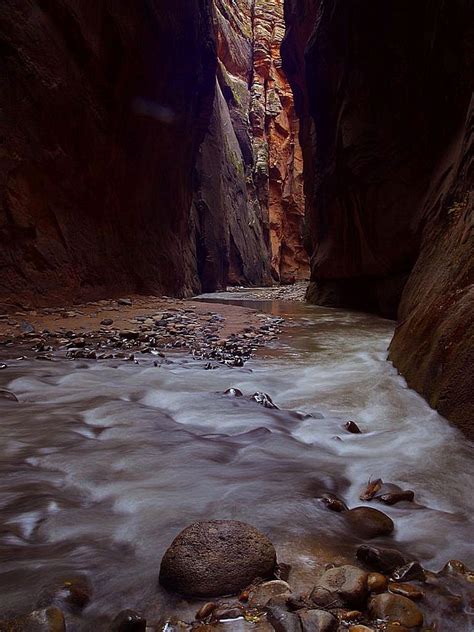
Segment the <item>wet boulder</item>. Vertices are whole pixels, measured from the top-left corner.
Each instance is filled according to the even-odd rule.
[[[64,615],[59,608],[51,607],[46,609],[36,610],[26,615],[20,616],[13,619],[5,620],[0,620],[0,632],[65,632],[66,630]]]
[[[349,510],[343,514],[353,531],[358,535],[365,538],[373,538],[388,535],[392,533],[394,529],[394,524],[390,517],[377,509],[361,506]]]
[[[268,394],[261,392],[257,392],[252,395],[251,399],[255,401],[266,408],[273,409],[278,409],[278,406],[276,405]]]
[[[302,630],[300,619],[297,614],[289,612],[281,606],[277,605],[267,607],[267,620],[276,632],[301,632]]]
[[[252,526],[242,522],[229,520],[216,520],[205,522],[197,522],[184,529],[175,539],[163,557],[160,570],[160,582],[165,588],[188,596],[201,597],[213,597],[225,595],[236,594],[251,583],[257,578],[271,578],[276,564],[276,551],[267,537]]]
[[[413,561],[397,569],[393,573],[393,578],[397,581],[407,581],[416,580],[424,582],[426,581],[426,574],[420,563]]]
[[[371,568],[375,570],[387,573],[390,573],[397,568],[406,564],[408,560],[396,549],[370,546],[368,545],[360,545],[357,550],[357,558]]]
[[[388,585],[388,579],[382,574],[375,572],[373,572],[368,574],[368,588],[371,593],[377,593],[386,592]]]
[[[110,628],[110,632],[146,632],[146,619],[136,612],[129,609],[127,609],[120,612],[113,621]]]
[[[328,612],[323,610],[319,610],[307,610],[299,612],[300,622],[301,622],[302,632],[335,632],[338,628],[338,619]]]
[[[368,573],[354,566],[344,565],[344,566],[333,568],[326,571],[318,581],[311,594],[311,598],[314,603],[320,607],[339,606],[364,606],[368,593]]]
[[[409,629],[418,627],[423,624],[423,615],[416,605],[409,599],[403,596],[385,593],[373,597],[370,601],[369,606],[370,613],[373,618],[385,620],[391,623],[396,623]]]
[[[291,588],[287,582],[280,580],[271,580],[273,581],[264,582],[258,585],[249,592],[248,601],[248,606],[251,608],[263,608],[273,599],[276,597],[290,598],[291,594]]]

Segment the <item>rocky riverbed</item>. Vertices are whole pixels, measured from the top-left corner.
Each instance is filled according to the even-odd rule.
[[[161,300],[151,303],[138,296],[58,310],[16,310],[4,319],[2,362],[8,366],[0,372],[2,447],[0,453],[0,632],[134,632],[216,632],[421,631],[466,632],[471,629],[473,604],[472,507],[469,495],[472,457],[465,440],[405,385],[385,359],[393,324],[374,317],[307,306],[301,302],[267,303],[268,313],[260,313],[259,291],[254,290],[248,307],[214,303]]]
[[[205,368],[212,369],[218,365],[241,366],[263,345],[277,337],[284,319],[261,314],[252,309],[229,305],[219,305],[182,300],[136,297],[94,302],[67,308],[16,309],[0,315],[0,368],[8,368],[7,358],[12,355],[12,349],[20,358],[54,362],[60,354],[72,359],[104,360],[119,359],[137,364],[152,359],[157,366],[166,360],[166,353],[184,349],[196,358],[210,360]]]

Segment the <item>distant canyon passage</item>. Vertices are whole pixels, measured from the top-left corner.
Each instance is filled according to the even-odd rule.
[[[7,309],[23,304],[55,304],[132,292],[184,296],[234,285],[266,285],[311,277],[307,298],[317,304],[376,312],[399,320],[389,358],[428,402],[472,436],[474,351],[472,143],[472,3],[467,0],[372,1],[368,0],[192,0],[84,3],[80,0],[2,0],[0,14],[0,296]]]

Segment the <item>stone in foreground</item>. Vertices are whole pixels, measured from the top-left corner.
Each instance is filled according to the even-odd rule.
[[[161,562],[160,583],[166,588],[187,596],[200,597],[213,597],[236,594],[257,578],[268,578],[272,576],[276,563],[276,552],[269,539],[252,526],[242,522],[227,520],[193,523],[179,534],[166,552]]]
[[[356,567],[348,565],[333,568],[326,571],[318,581],[311,594],[311,598],[314,603],[322,607],[341,606],[364,606],[368,593],[368,587],[367,585],[368,573]]]
[[[370,614],[375,618],[385,620],[392,623],[397,623],[407,628],[417,628],[423,624],[423,615],[415,604],[409,599],[403,596],[386,593],[375,596],[371,600],[369,606]]]
[[[394,524],[390,517],[377,509],[361,506],[350,510],[344,513],[346,519],[355,533],[364,538],[374,538],[380,536],[388,535],[392,533],[394,529]]]
[[[0,621],[0,632],[66,632],[65,621],[62,611],[55,607],[51,607],[46,609],[36,610],[27,615],[20,616],[14,619]]]

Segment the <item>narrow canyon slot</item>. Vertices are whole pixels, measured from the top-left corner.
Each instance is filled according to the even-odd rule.
[[[1,0],[0,19],[0,632],[468,632],[474,629],[474,451],[473,116],[474,8],[471,0],[134,0]]]

